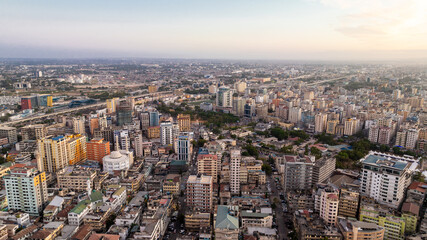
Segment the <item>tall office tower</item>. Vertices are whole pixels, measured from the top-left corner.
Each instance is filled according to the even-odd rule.
[[[21,128],[21,129],[22,140],[37,140],[46,137],[47,133],[47,129],[45,125],[43,124],[36,124],[34,125],[28,125]]]
[[[217,155],[213,154],[199,154],[197,159],[198,165],[197,164],[198,169],[198,173],[203,175],[212,176],[214,184],[215,183],[217,183],[218,168],[217,167],[218,158]]]
[[[244,114],[244,107],[246,102],[244,98],[240,97],[233,97],[232,109],[234,114],[237,116],[243,116]]]
[[[378,135],[378,143],[381,144],[388,145],[390,143],[392,130],[388,127],[380,127]]]
[[[117,98],[112,98],[114,99],[108,99],[106,100],[107,108],[107,113],[115,113],[116,111],[116,106]]]
[[[78,163],[87,159],[87,152],[86,137],[79,134],[75,135],[72,135],[68,136],[66,141],[67,145],[67,150],[69,165],[73,165]]]
[[[283,175],[284,187],[284,191],[295,190],[300,190],[311,189],[312,187],[313,174],[313,170],[315,158],[312,156],[299,157],[297,156],[286,155],[284,158],[284,170]]]
[[[74,118],[72,119],[73,129],[73,133],[78,134],[85,134],[85,121],[84,117],[77,117],[79,118]]]
[[[232,107],[232,99],[233,91],[228,88],[224,87],[220,87],[217,93],[216,98],[216,104],[218,107],[222,107],[226,108],[228,107]]]
[[[41,171],[52,172],[56,172],[62,169],[68,165],[68,161],[67,144],[67,138],[63,136],[51,137],[53,136],[49,136],[38,140],[37,145],[38,143],[38,149],[40,160],[38,163],[38,167]]]
[[[133,143],[133,147],[135,151],[135,156],[138,157],[142,157],[144,156],[143,141],[142,134],[141,132],[137,132],[134,137]]]
[[[180,136],[174,141],[176,141],[175,146],[176,146],[176,150],[175,150],[178,156],[178,160],[181,161],[186,161],[187,163],[191,162],[192,146],[191,142],[191,138],[188,136]]]
[[[235,90],[236,88],[237,93],[241,93],[241,94],[245,93],[245,91],[247,87],[247,83],[242,81],[238,81],[240,82],[236,82],[234,85]]]
[[[240,195],[240,169],[241,163],[240,165],[241,159],[241,154],[240,150],[236,149],[232,149],[230,153],[230,166],[231,170],[230,179],[230,185],[231,193],[235,195]]]
[[[332,226],[336,225],[337,221],[338,210],[339,202],[338,193],[336,192],[331,193],[327,191],[323,190],[322,190],[320,198],[320,210],[319,208],[320,217],[324,220],[327,225]]]
[[[350,119],[346,119],[344,123],[344,135],[351,136],[355,134],[357,132],[358,128],[358,120],[354,118],[348,118]]]
[[[141,126],[142,130],[147,130],[150,125],[150,116],[149,112],[143,112],[141,113],[140,114],[140,118]]]
[[[339,121],[337,120],[329,120],[328,122],[327,120],[326,133],[328,134],[332,134],[333,136],[336,132],[336,127],[339,123]]]
[[[212,201],[213,185],[213,181],[211,176],[197,175],[189,175],[187,182],[187,206],[195,210],[202,212],[210,212],[212,209]]]
[[[131,104],[130,104],[126,102],[122,102],[118,107],[117,105],[116,114],[117,122],[117,126],[121,126],[126,125],[132,123],[132,112],[133,110]]]
[[[6,194],[8,202],[8,209],[21,211],[27,213],[31,215],[38,216],[43,210],[44,206],[48,200],[46,179],[45,172],[38,172],[36,168],[27,166],[25,167],[16,167],[10,170],[10,174],[3,177],[6,190]]]
[[[95,138],[90,141],[86,143],[87,151],[87,158],[88,160],[97,161],[102,164],[102,161],[103,157],[110,154],[110,142],[106,141],[105,142],[103,138]]]
[[[310,100],[310,101],[314,99],[314,92],[312,91],[306,91],[308,92],[304,92],[304,100]]]
[[[99,119],[96,117],[92,117],[94,118],[90,118],[89,123],[89,128],[91,135],[93,135],[95,130],[99,128]]]
[[[162,145],[167,145],[172,144],[174,139],[173,132],[173,124],[170,122],[162,122],[160,125],[160,141]]]
[[[323,113],[319,113],[315,115],[315,132],[318,133],[322,133],[326,131],[327,123],[327,114]]]
[[[401,90],[397,89],[396,88],[393,92],[393,99],[400,99],[401,97]]]
[[[373,143],[377,143],[378,142],[379,128],[378,126],[374,125],[369,128],[369,133],[368,140]]]
[[[394,155],[390,155],[383,153],[371,152],[361,160],[362,168],[360,191],[361,195],[362,195],[374,198],[378,203],[389,205],[397,208],[402,200],[403,200],[406,187],[409,186],[411,179],[411,174],[412,170],[410,168],[412,163],[407,161],[408,159],[401,157],[397,157]]]
[[[191,131],[191,119],[189,114],[178,114],[177,119],[178,124],[179,128],[179,131],[183,132],[187,132]]]
[[[289,111],[288,120],[292,123],[297,123],[301,121],[302,112],[301,108],[297,107],[293,107],[289,109]]]
[[[17,131],[18,130],[14,127],[4,126],[5,127],[0,127],[0,137],[2,138],[6,138],[8,139],[8,143],[13,144],[17,142],[18,142]]]
[[[359,200],[360,196],[359,191],[359,186],[357,185],[346,184],[340,188],[339,202],[338,211],[338,216],[344,217],[357,218],[357,213],[359,206]]]
[[[159,126],[159,121],[160,117],[159,116],[159,112],[155,111],[151,112],[149,112],[149,126]]]
[[[414,149],[416,145],[417,139],[418,141],[419,130],[417,129],[402,129],[398,131],[396,137],[396,141],[395,145],[404,147],[408,149]]]

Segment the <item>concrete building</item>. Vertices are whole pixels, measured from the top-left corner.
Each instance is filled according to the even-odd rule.
[[[199,175],[200,174],[210,176],[213,178],[213,183],[217,183],[218,168],[217,167],[217,155],[211,154],[199,154],[197,160],[198,164],[197,166]]]
[[[110,154],[110,142],[106,141],[105,142],[103,138],[95,138],[90,141],[86,143],[87,153],[87,159],[90,160],[97,161],[102,164],[102,160],[105,156]]]
[[[186,114],[178,114],[177,119],[178,124],[179,128],[179,131],[183,132],[187,132],[191,131],[191,120],[190,115]]]
[[[401,130],[397,132],[395,145],[404,147],[407,149],[415,149],[417,140],[418,140],[419,129],[401,129]]]
[[[240,150],[234,149],[230,151],[230,187],[231,193],[235,195],[239,195],[240,193],[240,176],[241,154]]]
[[[73,129],[73,133],[76,134],[80,134],[84,135],[86,133],[85,128],[85,121],[84,117],[77,117],[79,118],[74,118],[72,119]]]
[[[295,190],[303,190],[312,188],[313,170],[315,158],[314,156],[308,156],[302,157],[287,155],[286,154],[283,158],[284,169],[283,174],[284,191]]]
[[[288,118],[289,122],[293,123],[297,123],[301,121],[302,113],[302,112],[301,108],[297,107],[293,107],[289,109],[289,113]]]
[[[359,220],[365,222],[369,223],[373,223],[379,226],[384,228],[385,232],[384,233],[384,239],[404,239],[405,227],[405,219],[400,217],[396,216],[388,211],[388,209],[383,208],[378,205],[365,204],[361,203]]]
[[[338,211],[338,216],[342,217],[351,218],[357,218],[357,214],[359,206],[360,195],[359,192],[359,187],[360,186],[347,184],[340,188],[339,202]]]
[[[16,167],[10,170],[10,174],[3,177],[8,201],[8,208],[12,210],[16,210],[28,213],[32,215],[38,216],[43,210],[48,201],[47,190],[46,177],[44,172],[38,172],[36,168],[28,167]]]
[[[0,138],[7,138],[9,143],[12,144],[16,144],[14,143],[18,142],[17,133],[17,129],[14,127],[4,126],[6,127],[0,127]]]
[[[240,97],[233,97],[232,109],[234,114],[237,116],[243,116],[244,114],[244,109],[246,102],[247,101],[243,98],[239,96]]]
[[[239,220],[237,216],[237,209],[233,209],[233,206],[230,206],[218,205],[214,223],[215,233],[215,235],[216,239],[229,240],[238,240],[239,238],[239,231],[240,227],[239,224]]]
[[[67,148],[67,138],[64,136],[60,136],[54,137],[50,136],[42,139],[39,139],[37,143],[38,147],[38,151],[40,158],[38,162],[38,167],[40,171],[52,172],[56,172],[62,169],[67,166],[68,166],[69,162],[69,156]]]
[[[130,103],[121,102],[118,106],[117,105],[116,112],[117,126],[121,126],[126,125],[132,123],[132,119],[133,109]]]
[[[218,107],[227,108],[232,108],[232,101],[233,91],[226,87],[220,87],[216,95],[216,104]]]
[[[211,212],[213,204],[212,198],[213,190],[213,181],[211,176],[197,175],[190,175],[187,181],[187,190],[186,194],[187,200],[187,206],[202,212]]]
[[[22,127],[21,130],[22,140],[37,140],[46,137],[47,133],[47,130],[45,125],[43,124],[36,124],[34,125],[30,125]]]
[[[324,220],[326,224],[330,226],[334,226],[337,222],[338,211],[339,201],[338,195],[335,193],[331,193],[327,191],[321,191],[320,200],[320,210],[319,208],[320,217]]]
[[[322,133],[326,131],[327,125],[327,114],[323,113],[319,113],[315,115],[315,132],[318,133]]]
[[[79,134],[75,135],[71,135],[67,136],[66,144],[67,148],[68,162],[69,165],[73,165],[88,159],[87,158],[87,152],[86,137]]]
[[[104,157],[103,158],[103,170],[111,174],[115,171],[127,170],[132,166],[133,162],[133,153],[125,150],[117,150],[112,152],[111,153],[111,154]]]
[[[57,177],[58,187],[62,189],[67,189],[72,191],[81,192],[86,191],[89,189],[93,189],[93,182],[96,176],[96,171],[89,169],[77,166],[69,166],[57,172]]]
[[[409,162],[405,158],[387,154],[374,152],[371,152],[361,160],[362,168],[360,191],[361,195],[368,196],[373,198],[380,203],[395,207],[398,207],[402,200],[403,200],[406,187],[409,186],[411,179],[411,172],[415,169],[417,164]]]
[[[335,170],[336,164],[336,158],[334,157],[322,157],[322,158],[315,160],[315,162],[312,171],[312,182],[313,186],[314,186],[319,183],[323,183],[329,179],[332,174]]]
[[[343,236],[344,240],[380,240],[384,239],[384,231],[385,233],[384,227],[378,226],[377,224],[373,223],[362,222],[354,220],[346,219],[339,219],[338,227]]]
[[[181,161],[185,161],[185,163],[187,163],[191,162],[192,148],[191,140],[190,136],[180,136],[175,140],[176,142],[175,144],[176,148],[176,152],[178,156],[178,160]]]
[[[327,121],[326,133],[329,134],[333,135],[336,134],[336,128],[339,123],[339,121],[337,120],[331,120]]]
[[[162,122],[160,125],[160,143],[163,145],[172,145],[175,137],[174,134],[175,133],[174,128],[174,124],[171,122]]]
[[[165,179],[163,183],[163,193],[169,193],[175,195],[179,194],[180,192],[180,182],[181,178],[179,174],[168,174]]]

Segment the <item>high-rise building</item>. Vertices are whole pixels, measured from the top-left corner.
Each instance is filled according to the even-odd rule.
[[[339,202],[338,211],[338,216],[345,217],[353,218],[357,218],[357,213],[359,206],[359,198],[360,200],[359,192],[359,186],[355,185],[347,184],[340,188]]]
[[[149,112],[149,126],[159,126],[159,112],[155,111],[151,112]]]
[[[133,142],[133,147],[135,151],[135,156],[138,157],[142,157],[144,156],[143,141],[142,134],[143,133],[139,132],[135,134]]]
[[[355,118],[348,118],[350,119],[346,119],[344,123],[344,135],[351,136],[358,132],[359,128],[359,120]]]
[[[328,121],[327,122],[326,133],[329,134],[333,135],[336,134],[336,127],[339,123],[339,120],[330,120]]]
[[[87,149],[87,159],[89,160],[98,161],[99,163],[103,163],[102,162],[103,157],[110,154],[110,142],[106,141],[105,142],[103,138],[95,138],[90,141],[86,143]]]
[[[23,110],[32,109],[32,98],[30,97],[22,97],[21,100],[21,109]]]
[[[297,123],[301,121],[302,113],[302,112],[301,108],[297,107],[293,107],[289,109],[289,111],[288,120],[292,123]]]
[[[21,128],[22,141],[23,140],[37,140],[46,137],[47,133],[47,129],[45,125],[41,124],[36,124],[34,125],[28,125]]]
[[[394,155],[390,155],[383,153],[371,152],[361,160],[362,168],[360,191],[361,195],[368,196],[375,199],[379,203],[388,205],[393,207],[397,207],[403,199],[406,187],[409,186],[411,179],[411,172],[410,167],[412,163],[410,160],[403,157],[397,157]]]
[[[118,98],[114,98],[112,99],[108,99],[106,100],[107,108],[107,113],[115,113],[116,111],[116,104],[118,100]]]
[[[237,116],[243,116],[244,114],[244,109],[246,102],[244,98],[240,97],[233,97],[233,101],[232,106],[233,104],[232,110],[233,108],[233,113]]]
[[[400,99],[401,97],[401,90],[397,89],[396,88],[393,92],[393,99]]]
[[[15,144],[17,141],[18,143],[17,130],[15,127],[3,126],[5,127],[0,127],[0,138],[6,138],[8,139],[8,143],[13,144]]]
[[[147,130],[150,125],[150,113],[148,112],[143,112],[141,113],[140,114],[140,118],[141,126],[142,130]]]
[[[8,209],[22,211],[31,215],[38,216],[42,211],[48,200],[46,179],[45,172],[38,172],[36,168],[30,167],[16,167],[10,170],[10,174],[3,177],[6,190],[6,194],[8,202]]]
[[[187,182],[187,189],[186,193],[187,201],[187,207],[192,208],[201,212],[210,212],[212,209],[212,205],[213,181],[211,176],[197,175],[189,175]]]
[[[87,152],[86,137],[79,134],[75,135],[73,135],[67,136],[66,142],[69,165],[73,165],[78,163],[87,159]]]
[[[89,121],[89,129],[92,136],[93,136],[95,130],[99,128],[99,119],[96,117],[92,117],[94,118],[90,118]]]
[[[402,129],[398,131],[396,135],[396,140],[395,145],[404,147],[408,149],[414,149],[416,145],[416,143],[418,139],[419,130],[417,129]]]
[[[240,165],[241,159],[241,154],[240,150],[236,149],[232,149],[230,153],[230,189],[232,194],[236,195],[240,195],[240,169],[241,163]]]
[[[231,109],[232,105],[232,101],[233,91],[228,88],[224,87],[220,87],[217,93],[216,98],[216,105],[219,107],[227,108],[230,107]]]
[[[308,91],[304,93],[304,100],[310,100],[310,101],[314,99],[314,92],[312,91]]]
[[[327,225],[332,226],[336,225],[337,221],[338,209],[339,201],[338,194],[336,193],[331,193],[326,191],[322,191],[321,193],[320,200],[320,210],[319,208],[320,217],[324,220]]]
[[[328,180],[331,176],[335,170],[336,164],[336,158],[334,157],[326,157],[326,156],[316,160],[315,161],[312,171],[312,182],[313,186],[318,185],[316,184],[322,183]],[[314,159],[311,155],[310,159]]]
[[[85,121],[84,117],[77,117],[79,118],[74,118],[72,119],[73,129],[73,133],[76,134],[85,134]]]
[[[176,148],[176,152],[178,156],[178,160],[181,161],[186,161],[188,164],[191,160],[192,149],[191,138],[188,136],[180,136],[175,140],[176,142],[175,144]]]
[[[218,173],[217,164],[218,159],[217,155],[211,154],[199,154],[197,159],[198,163],[197,167],[198,169],[198,173],[203,175],[212,176],[214,184],[215,183],[217,182],[217,177]]]
[[[377,143],[378,142],[379,128],[378,126],[374,125],[369,127],[369,133],[368,140],[373,143]]]
[[[183,132],[187,132],[191,131],[191,119],[189,114],[178,114],[177,119],[178,124],[179,128],[179,131]]]
[[[121,126],[126,125],[132,123],[132,113],[133,109],[130,103],[126,102],[122,102],[118,107],[117,105],[116,114],[117,122],[117,126]]]
[[[173,144],[174,138],[174,134],[173,123],[169,122],[162,122],[160,125],[160,141],[162,145],[169,145]]]
[[[388,145],[390,143],[392,130],[388,127],[382,127],[379,129],[378,142],[379,144],[383,144]]]
[[[39,139],[37,143],[38,145],[38,151],[40,158],[38,163],[38,167],[40,171],[52,172],[56,172],[62,169],[68,165],[68,158],[69,154],[67,152],[67,138],[64,136],[60,136],[54,137],[50,136],[45,138]]]
[[[326,131],[327,123],[327,114],[323,113],[319,113],[315,115],[315,132],[317,133],[321,133]]]
[[[314,168],[315,157],[313,156],[298,157],[298,156],[285,155],[283,158],[284,170],[283,174],[284,190],[285,192],[291,190],[299,190],[312,189],[313,166]]]
[[[121,129],[123,130],[115,130],[114,133],[114,148],[118,148],[122,149],[129,150],[130,146],[130,141],[129,130],[125,129]],[[116,144],[119,144],[117,147]],[[117,140],[119,141],[116,141]]]

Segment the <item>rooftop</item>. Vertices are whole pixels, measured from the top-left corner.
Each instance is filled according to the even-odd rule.
[[[235,229],[239,229],[239,223],[238,218],[234,217],[229,214],[229,210],[227,206],[219,205],[217,209],[217,213],[216,222],[215,228],[222,229],[230,229],[234,230]]]

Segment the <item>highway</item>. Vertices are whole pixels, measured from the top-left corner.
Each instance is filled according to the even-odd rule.
[[[61,115],[86,109],[95,108],[106,106],[106,102],[100,102],[102,103],[98,103],[74,108],[67,109],[60,111],[52,113],[36,116],[21,119],[12,121],[5,122],[0,124],[0,127],[8,126],[26,122],[31,121],[49,118],[54,116]],[[149,97],[159,98],[160,96],[164,97],[164,95],[168,95],[169,93],[171,96],[172,91],[164,91],[166,92],[162,92],[145,94],[137,96],[133,96],[134,98]],[[124,100],[127,98],[122,98],[119,100]]]

